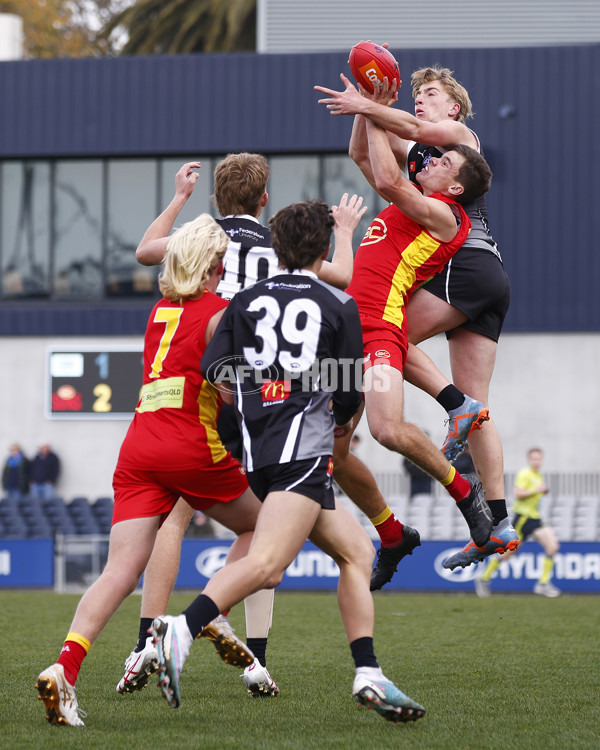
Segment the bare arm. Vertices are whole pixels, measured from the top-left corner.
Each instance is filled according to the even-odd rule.
[[[466,125],[453,119],[449,119],[434,123],[419,119],[410,113],[389,106],[390,99],[395,93],[395,82],[389,87],[384,83],[378,96],[370,96],[362,89],[362,95],[346,76],[341,73],[340,77],[346,88],[340,92],[315,85],[316,90],[326,94],[328,98],[319,100],[319,104],[324,104],[332,115],[361,115],[406,141],[415,141],[429,145],[445,147],[458,143],[477,148],[476,138]]]
[[[350,199],[346,193],[341,198],[339,206],[332,206],[332,213],[335,219],[334,232],[334,252],[331,262],[324,262],[319,271],[318,275],[321,280],[344,290],[350,283],[352,278],[354,255],[352,243],[353,233],[368,208],[362,206],[363,198],[354,194]]]
[[[376,184],[371,166],[369,151],[368,141],[366,133],[366,119],[361,115],[356,115],[354,119],[352,131],[349,146],[349,155],[357,165],[373,189],[377,190]],[[390,133],[387,134],[392,151],[400,169],[404,169],[406,161],[407,142]]]
[[[354,118],[348,152],[350,157],[357,165],[371,186],[376,189],[373,173],[370,161],[369,149],[366,131],[366,119],[361,115],[357,114]]]
[[[424,196],[403,174],[395,159],[385,130],[371,121],[367,121],[367,135],[369,146],[370,159],[377,190],[384,198],[395,205],[407,216],[426,228],[434,236],[442,241],[447,242],[454,238],[457,232],[456,220],[449,206],[441,201]]]
[[[183,165],[177,173],[175,179],[176,190],[173,198],[167,207],[147,229],[136,250],[136,259],[140,264],[149,266],[161,264],[165,253],[168,241],[168,237],[177,217],[193,191],[195,183],[199,175],[193,170],[201,167],[200,162],[190,162]]]

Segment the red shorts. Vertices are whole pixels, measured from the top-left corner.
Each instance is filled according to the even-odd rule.
[[[237,498],[249,487],[244,470],[240,464],[228,454],[226,458],[213,466],[196,469],[170,471],[121,468],[118,464],[113,475],[114,503],[112,524],[129,519],[162,515],[166,517],[173,508],[179,497],[183,497],[194,509],[205,510],[218,503],[225,504]]]
[[[384,320],[365,315],[360,316],[363,334],[363,343],[365,359],[364,370],[377,364],[387,364],[403,373],[408,351],[408,341],[406,331]]]

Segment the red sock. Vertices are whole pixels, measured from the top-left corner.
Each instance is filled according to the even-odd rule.
[[[74,686],[82,663],[89,649],[85,647],[82,643],[69,639],[73,634],[69,633],[65,641],[59,657],[57,663],[63,666],[66,679],[70,684]]]
[[[471,486],[465,478],[457,472],[453,465],[448,475],[442,483],[451,496],[458,502],[467,497],[471,491]]]
[[[397,520],[389,507],[385,507],[387,508],[377,517],[370,519],[379,534],[381,541],[383,547],[391,547],[396,546],[402,542],[404,537],[403,532],[403,524]]]

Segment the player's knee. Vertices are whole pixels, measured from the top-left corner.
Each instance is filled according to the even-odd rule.
[[[268,555],[249,555],[247,559],[249,564],[254,572],[256,581],[260,583],[260,588],[275,588],[282,580],[285,568],[274,559]]]
[[[334,439],[333,460],[335,469],[343,469],[350,452],[349,449],[349,444],[347,440],[343,439]]]
[[[144,566],[140,567],[134,566],[109,566],[108,563],[102,575],[109,583],[112,590],[117,591],[125,598],[134,592],[138,586],[142,575],[144,571]]]
[[[333,558],[340,568],[344,565],[354,565],[365,569],[370,573],[372,568],[375,556],[375,549],[368,535],[361,530],[361,534],[352,535],[352,538],[347,538],[348,544],[341,550]]]
[[[404,431],[401,425],[392,424],[391,422],[387,421],[374,425],[371,431],[374,438],[384,447],[397,452],[404,453],[407,444]]]

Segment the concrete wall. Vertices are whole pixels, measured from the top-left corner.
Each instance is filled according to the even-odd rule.
[[[545,448],[547,472],[595,472],[600,470],[600,391],[598,384],[600,365],[600,334],[575,334],[553,335],[505,334],[501,340],[491,394],[490,405],[504,443],[506,471],[513,472],[523,466],[526,449],[534,444]],[[68,500],[77,495],[95,497],[112,494],[111,480],[120,445],[128,426],[128,420],[85,420],[71,421],[46,419],[44,405],[46,348],[49,344],[99,346],[141,344],[138,337],[87,338],[83,339],[31,337],[19,338],[0,338],[5,364],[0,373],[0,391],[3,395],[0,428],[0,455],[4,461],[10,442],[20,442],[28,456],[32,456],[41,440],[49,441],[62,460],[63,470],[58,492]],[[445,435],[444,412],[435,401],[411,386],[405,386],[406,418],[427,429],[436,443],[441,445]],[[362,437],[361,454],[375,471],[390,471],[401,467],[401,459],[391,455],[370,438],[365,419],[358,427]],[[425,343],[424,348],[445,373],[449,373],[447,346],[443,336]]]

